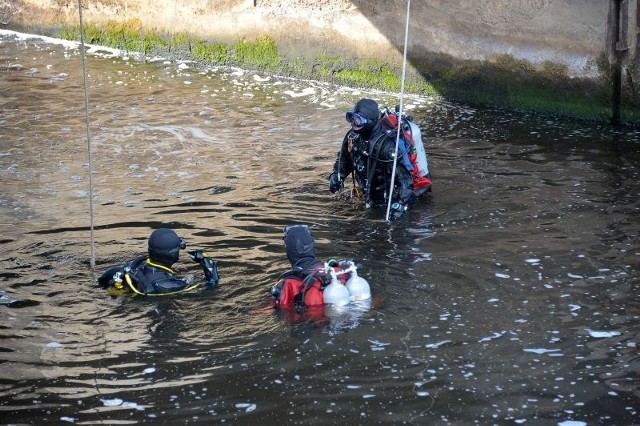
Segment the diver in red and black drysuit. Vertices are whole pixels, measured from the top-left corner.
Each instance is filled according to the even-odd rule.
[[[273,306],[287,311],[293,315],[304,313],[309,319],[320,319],[324,314],[324,307],[323,290],[330,280],[325,271],[325,262],[315,257],[314,238],[309,229],[308,225],[293,225],[285,228],[283,237],[286,253],[292,269],[281,275],[281,280],[271,291]],[[336,272],[341,272],[342,269],[336,261],[329,263]],[[337,277],[343,285],[349,277],[349,274],[341,274]]]
[[[178,261],[180,249],[186,249],[186,243],[172,229],[161,228],[154,231],[148,239],[148,255],[137,258],[121,266],[111,267],[98,278],[98,283],[101,287],[122,292],[128,291],[138,295],[165,295],[189,291],[202,286],[213,288],[218,285],[219,279],[217,268],[217,262],[212,259],[202,250],[194,250],[188,252],[191,259],[202,266],[205,282],[190,283],[177,277],[172,268],[173,264]]]
[[[357,102],[352,111],[346,113],[346,119],[352,126],[345,136],[329,179],[329,188],[332,193],[344,190],[344,179],[353,172],[356,191],[361,190],[366,207],[387,205],[395,153],[396,139],[396,130],[391,131],[382,126],[380,119],[380,111],[377,102],[371,99],[364,98]],[[398,149],[398,160],[396,164],[395,179],[390,212],[390,220],[396,220],[403,217],[408,207],[416,202],[416,197],[413,190],[413,180],[408,165],[403,159],[406,155],[407,147],[401,138]]]

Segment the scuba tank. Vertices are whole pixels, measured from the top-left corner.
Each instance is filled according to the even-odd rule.
[[[371,298],[371,292],[370,287],[366,279],[362,277],[358,276],[356,267],[352,262],[352,267],[349,269],[352,269],[350,278],[347,281],[345,285],[349,292],[351,296],[352,300],[357,301],[365,300]]]
[[[422,139],[421,132],[420,128],[411,120],[407,119],[411,133],[413,141],[413,146],[416,151],[416,160],[418,167],[420,176],[429,176],[430,174],[427,156]]]
[[[331,281],[329,285],[324,289],[323,294],[324,303],[339,307],[348,305],[351,301],[351,297],[349,291],[346,286],[338,281],[336,273],[333,268],[329,267],[327,263],[324,267],[328,270],[331,275]]]
[[[387,107],[384,108],[381,122],[389,135],[397,131],[398,123],[402,123],[401,134],[410,147],[409,149],[415,153],[415,159],[411,160],[412,166],[418,169],[416,175],[418,177],[423,177],[430,178],[430,174],[427,155],[422,138],[421,131],[418,125],[414,123],[412,117],[403,112],[400,118],[399,105],[396,105],[394,113]]]

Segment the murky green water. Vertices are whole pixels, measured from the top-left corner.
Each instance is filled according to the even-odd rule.
[[[392,96],[226,70],[203,71],[162,60],[147,62],[90,54],[88,60],[92,185],[97,268],[91,271],[89,171],[81,61],[77,49],[12,33],[0,33],[0,263],[0,411],[5,423],[113,423],[412,424],[628,424],[640,422],[640,361],[639,244],[640,144],[634,131],[614,133],[609,127],[481,109],[423,98],[406,98],[406,105],[422,129],[434,179],[434,195],[421,200],[402,222],[386,223],[383,211],[366,211],[328,192],[327,178],[346,127],[343,113],[365,94],[391,106],[399,101]],[[311,223],[321,257],[356,258],[373,289],[375,303],[368,309],[328,315],[325,321],[291,324],[270,310],[267,290],[288,267],[281,240],[285,224]],[[204,248],[220,261],[221,285],[218,290],[174,297],[114,299],[92,285],[98,272],[144,252],[149,232],[160,225],[172,227],[194,247]],[[198,275],[198,266],[184,259],[179,268],[186,275]]]

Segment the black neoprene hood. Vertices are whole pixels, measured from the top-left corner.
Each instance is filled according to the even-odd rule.
[[[284,239],[285,248],[287,256],[292,265],[296,264],[300,259],[310,257],[315,257],[314,237],[307,226],[301,225],[288,227]]]
[[[149,257],[152,262],[158,263],[164,266],[170,267],[179,259],[179,251],[182,244],[182,240],[178,236],[173,230],[166,228],[161,228],[154,231],[149,238],[148,243],[148,251]]]
[[[380,114],[379,107],[376,101],[367,98],[363,98],[356,103],[353,111],[359,114],[369,120],[373,121],[377,121]]]

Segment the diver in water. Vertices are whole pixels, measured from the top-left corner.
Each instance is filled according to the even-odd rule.
[[[219,278],[217,268],[217,262],[213,260],[202,250],[195,250],[187,252],[193,261],[200,264],[203,270],[205,279],[204,283],[198,282],[194,284],[178,278],[172,268],[173,264],[178,261],[180,250],[186,249],[186,243],[172,229],[163,228],[153,231],[148,241],[148,256],[141,256],[121,266],[111,267],[98,278],[98,284],[105,289],[111,289],[124,292],[128,291],[138,295],[163,295],[183,292],[204,286],[211,288],[218,286]]]
[[[364,98],[356,103],[352,111],[346,113],[346,120],[351,124],[351,128],[346,134],[329,179],[329,188],[332,193],[344,190],[344,179],[353,173],[355,195],[362,196],[367,207],[387,205],[395,156],[398,118],[386,108],[386,113],[382,114],[376,101]],[[431,189],[431,181],[424,149],[418,127],[407,117],[403,117],[397,157],[394,183],[391,195],[392,202],[388,219],[397,220],[404,216],[408,207],[417,201],[417,196]]]
[[[353,300],[362,300],[371,297],[369,286],[363,278],[349,292],[349,279],[357,276],[353,262],[345,261],[340,262],[333,260],[325,262],[315,257],[315,249],[314,238],[306,224],[289,226],[285,227],[283,239],[286,253],[292,269],[281,275],[279,283],[271,289],[272,305],[288,314],[289,320],[293,323],[306,319],[318,320],[324,318],[325,304],[347,305]]]
[[[282,280],[272,289],[273,303],[275,307],[285,308],[319,305],[324,305],[321,288],[324,283],[314,275],[324,268],[324,262],[315,257],[315,251],[314,238],[309,229],[308,225],[292,225],[285,228],[283,237],[286,255],[291,265],[292,269],[281,276]]]

